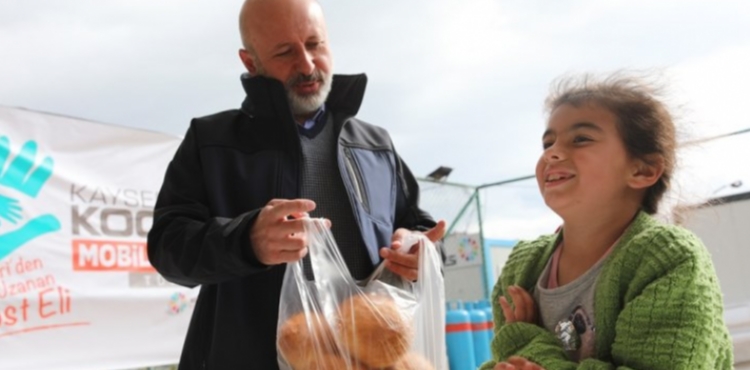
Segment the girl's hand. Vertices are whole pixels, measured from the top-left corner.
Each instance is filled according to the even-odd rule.
[[[499,303],[502,308],[506,323],[523,322],[535,324],[537,323],[537,309],[533,297],[525,290],[518,286],[509,286],[508,291],[513,301],[514,309],[503,295],[499,299]]]
[[[507,362],[503,362],[499,363],[495,366],[493,370],[545,370],[540,366],[524,358],[515,356],[509,358]]]

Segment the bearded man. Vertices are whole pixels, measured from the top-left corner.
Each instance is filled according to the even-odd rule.
[[[148,253],[151,264],[168,280],[188,287],[201,286],[180,361],[180,369],[277,369],[276,334],[281,287],[286,265],[305,258],[308,249],[302,220],[309,216],[326,218],[351,275],[356,279],[365,279],[381,262],[394,275],[413,282],[417,277],[417,253],[397,253],[404,235],[421,231],[434,241],[444,236],[445,222],[436,223],[418,207],[418,187],[413,175],[397,154],[386,130],[355,118],[364,97],[366,75],[332,75],[333,63],[322,9],[315,0],[247,0],[240,11],[240,31],[243,47],[238,53],[247,71],[240,79],[247,95],[240,108],[194,119],[167,170],[155,209],[153,225],[148,237]]]

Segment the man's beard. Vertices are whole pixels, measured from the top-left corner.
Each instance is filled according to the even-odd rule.
[[[288,102],[293,116],[308,115],[313,113],[322,107],[326,100],[331,89],[332,81],[332,75],[329,73],[324,73],[319,69],[315,69],[311,75],[303,75],[298,73],[290,77],[284,84]],[[319,82],[319,88],[317,92],[303,95],[297,94],[294,90],[294,85],[305,82]],[[257,74],[267,76],[263,67],[258,58],[254,58],[257,68]]]
[[[307,75],[297,74],[291,77],[285,83],[285,89],[287,93],[287,97],[292,114],[296,116],[301,115],[307,115],[316,112],[325,102],[331,89],[332,79],[331,74],[325,73],[316,68],[311,75]],[[319,82],[319,87],[317,92],[310,94],[299,94],[294,91],[294,86],[300,83],[305,83],[307,82]]]

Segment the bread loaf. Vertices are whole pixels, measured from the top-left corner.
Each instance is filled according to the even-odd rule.
[[[426,359],[422,356],[416,353],[408,353],[396,362],[392,368],[392,370],[435,370],[434,366]]]
[[[337,328],[343,341],[343,345],[347,352],[366,366],[373,368],[386,368],[394,365],[410,349],[414,334],[410,322],[402,315],[398,307],[392,298],[383,295],[370,294],[366,295],[356,295],[344,301],[340,306],[340,320]]]
[[[353,360],[348,360],[333,354],[322,354],[321,356],[317,356],[311,363],[304,367],[296,368],[294,370],[368,370],[367,368],[357,363]]]
[[[287,362],[296,370],[306,369],[311,363],[315,363],[323,355],[335,352],[335,346],[331,329],[323,316],[315,313],[310,313],[306,314],[302,312],[291,317],[282,325],[278,331],[278,350]]]

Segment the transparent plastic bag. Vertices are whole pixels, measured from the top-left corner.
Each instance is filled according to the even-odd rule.
[[[308,249],[314,280],[310,282],[305,276],[302,260],[287,265],[282,288],[277,327],[278,366],[283,370],[366,370],[382,369],[395,370],[447,370],[445,331],[444,284],[439,253],[433,244],[425,236],[415,233],[404,239],[404,250],[419,243],[419,273],[417,282],[408,282],[396,276],[398,284],[388,284],[383,281],[388,273],[381,268],[377,269],[373,279],[358,282],[350,275],[332,235],[321,219],[309,219],[305,226],[308,242]]]

